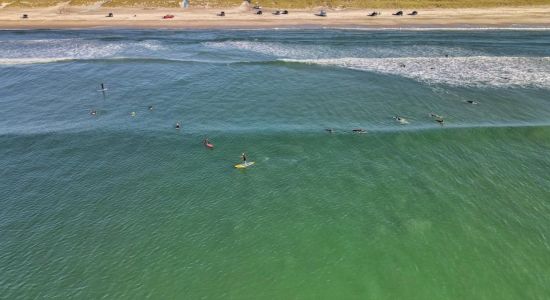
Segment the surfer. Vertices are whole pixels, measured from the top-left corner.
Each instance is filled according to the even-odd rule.
[[[244,152],[241,154],[241,158],[242,160],[244,165],[246,165],[247,161],[247,157],[245,153]]]
[[[179,122],[176,122],[175,127],[176,129],[180,129],[181,127]]]
[[[392,118],[394,119],[400,123],[403,124],[408,124],[408,121],[406,119],[399,116],[396,116]]]
[[[363,128],[359,128],[357,129],[353,129],[352,132],[357,133],[366,133],[366,130],[362,129]]]
[[[152,111],[153,110],[153,106],[151,105],[149,106],[148,107],[149,111]]]
[[[478,104],[478,103],[472,100],[467,100],[466,102],[470,104]]]
[[[207,148],[209,149],[213,149],[214,147],[214,145],[210,143],[209,139],[207,138],[206,137],[203,141],[203,145]]]
[[[430,113],[430,117],[434,118],[436,122],[437,122],[441,125],[445,124],[444,123],[444,118],[441,116],[434,113]]]
[[[330,128],[326,128],[325,131],[327,131],[329,133],[334,133],[334,129]]]

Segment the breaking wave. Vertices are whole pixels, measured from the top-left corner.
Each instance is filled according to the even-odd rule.
[[[321,59],[351,57],[385,58],[396,57],[414,57],[437,56],[443,56],[451,54],[455,56],[467,56],[484,55],[484,52],[456,47],[443,47],[416,45],[411,45],[404,47],[392,47],[372,45],[359,45],[352,47],[343,47],[340,45],[314,45],[288,44],[273,42],[235,41],[225,41],[223,42],[206,42],[202,44],[208,48],[227,50],[249,51],[272,57],[294,59]]]
[[[290,59],[283,59],[283,61],[310,64],[339,67],[357,70],[376,72],[401,76],[429,83],[441,83],[453,85],[525,86],[550,87],[550,57],[503,57],[476,56],[472,57],[454,57],[450,58],[430,57],[406,58],[346,58],[324,59],[306,59],[302,60]]]
[[[46,39],[24,40],[14,40],[2,41],[0,44],[0,64],[9,64],[7,65],[20,64],[47,63],[71,60],[86,59],[97,59],[128,55],[133,56],[145,55],[157,51],[161,50],[165,47],[160,43],[156,41],[124,42],[123,41],[111,42],[74,38],[72,39]]]
[[[19,65],[38,64],[42,64],[56,62],[70,61],[73,60],[71,57],[54,57],[50,58],[0,58],[0,65]]]
[[[323,40],[323,44],[310,40],[273,41],[241,40],[205,41],[199,44],[187,45],[166,44],[162,41],[151,39],[139,41],[87,39],[83,38],[55,39],[6,40],[0,41],[0,65],[23,65],[78,61],[107,61],[122,62],[129,61],[163,63],[185,63],[190,62],[222,64],[243,63],[294,63],[341,68],[399,76],[422,82],[458,86],[494,86],[498,87],[527,86],[550,88],[550,58],[547,53],[540,56],[528,56],[504,54],[495,55],[472,48],[463,47],[396,43],[381,45],[375,41],[366,39],[333,40]]]
[[[459,86],[530,86],[550,88],[550,57],[514,56],[491,56],[480,51],[454,47],[422,46],[423,45],[386,47],[378,46],[368,46],[349,48],[309,45],[288,45],[281,43],[269,42],[229,41],[221,42],[205,43],[205,46],[221,49],[235,49],[259,53],[280,61],[345,68],[349,69],[395,75],[428,83],[438,83]]]

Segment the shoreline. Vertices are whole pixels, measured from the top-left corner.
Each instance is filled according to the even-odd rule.
[[[327,28],[374,29],[429,28],[461,28],[468,29],[487,28],[512,29],[531,28],[550,29],[550,6],[538,7],[505,7],[486,9],[473,8],[457,9],[429,9],[419,10],[417,16],[392,16],[393,10],[377,10],[383,14],[375,17],[366,16],[372,11],[364,9],[327,10],[327,17],[316,17],[314,9],[290,10],[288,15],[272,15],[275,9],[263,8],[264,15],[256,15],[252,9],[239,7],[225,9],[178,9],[108,8],[88,9],[81,7],[70,7],[61,13],[58,8],[15,9],[11,8],[0,9],[0,29],[151,29],[279,29],[302,28],[320,29]],[[215,15],[222,10],[227,14],[224,18]],[[174,15],[174,19],[161,19],[166,14]],[[105,17],[109,13],[114,13],[114,18]],[[20,18],[24,14],[28,14],[28,19]]]

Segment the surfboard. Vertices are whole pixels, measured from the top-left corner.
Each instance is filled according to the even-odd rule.
[[[255,162],[249,162],[245,163],[242,163],[235,165],[235,168],[242,169],[246,168],[255,164]]]
[[[203,144],[206,145],[204,146],[210,149],[213,149],[214,147],[214,145],[209,143]]]
[[[99,89],[96,91],[100,92],[103,92],[109,90],[106,88],[104,89]]]

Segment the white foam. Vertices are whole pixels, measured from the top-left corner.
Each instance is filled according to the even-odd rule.
[[[109,42],[76,38],[74,39],[45,39],[23,40],[12,40],[0,42],[0,64],[6,65],[21,64],[48,63],[68,60],[113,58],[119,56],[125,56],[129,57],[138,56],[162,50],[163,46],[157,41],[142,41],[138,42],[118,41]]]
[[[409,45],[405,47],[388,47],[372,45],[359,45],[355,47],[341,47],[326,45],[300,45],[269,42],[243,41],[227,41],[223,42],[211,42],[203,43],[204,47],[219,49],[236,50],[254,52],[278,58],[299,59],[319,59],[349,57],[369,57],[373,58],[388,57],[414,57],[437,56],[443,56],[451,53],[456,56],[465,56],[484,55],[485,53],[457,47],[430,46],[416,45]]]
[[[471,32],[480,31],[550,31],[550,27],[523,27],[519,26],[499,27],[477,27],[473,26],[469,27],[432,27],[428,26],[422,27],[417,27],[412,26],[408,27],[323,27],[323,29],[342,30],[369,31],[473,31]]]
[[[42,64],[56,62],[73,60],[72,59],[71,57],[58,57],[56,58],[4,58],[0,58],[0,65],[17,65],[38,64]]]
[[[456,47],[449,47],[422,45],[400,46],[392,47],[360,44],[355,47],[344,47],[325,45],[299,45],[270,42],[246,41],[227,41],[225,42],[205,43],[205,46],[220,49],[232,49],[255,52],[284,61],[330,66],[402,76],[416,80],[431,83],[441,83],[459,86],[465,85],[478,86],[527,86],[550,87],[550,57],[525,57],[491,56],[484,52]],[[453,56],[446,57],[449,54]]]
[[[417,57],[395,58],[353,58],[355,57],[324,59],[283,59],[283,61],[320,65],[331,66],[396,75],[430,83],[443,83],[451,85],[526,86],[550,87],[550,57],[510,57],[488,56],[473,56],[471,57]]]

